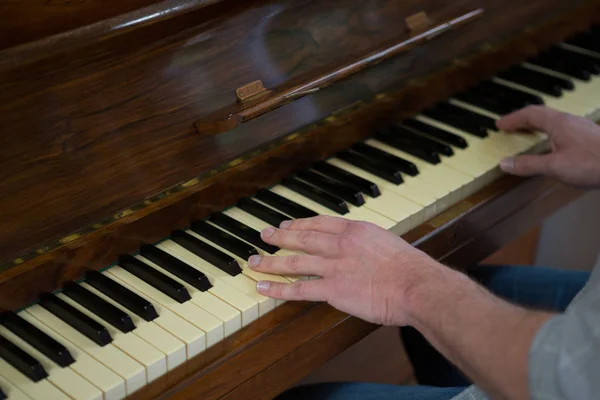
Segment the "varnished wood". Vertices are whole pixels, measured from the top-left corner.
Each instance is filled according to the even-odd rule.
[[[484,9],[477,9],[447,21],[440,23],[436,26],[418,33],[411,31],[411,36],[348,64],[332,68],[324,74],[313,79],[299,79],[302,83],[289,87],[272,89],[268,95],[263,88],[257,93],[252,93],[241,98],[245,100],[262,93],[259,99],[251,103],[240,103],[234,104],[196,121],[198,132],[203,135],[217,135],[234,129],[240,124],[251,120],[269,112],[286,104],[323,89],[347,78],[363,70],[374,66],[390,58],[406,52],[453,29],[457,29],[464,25],[469,23],[483,15]],[[240,90],[238,88],[238,100]]]
[[[294,172],[353,144],[393,121],[412,114],[546,48],[600,20],[600,4],[596,1],[531,0],[525,8],[516,0],[403,1],[315,0],[267,0],[255,2],[222,1],[218,2],[182,1],[191,8],[144,20],[120,30],[65,31],[69,25],[60,21],[57,31],[31,33],[35,41],[0,50],[0,310],[15,310],[93,269],[101,269],[113,263],[120,254],[135,252],[142,242],[154,242],[197,219],[223,209]],[[287,303],[223,341],[133,397],[146,400],[161,392],[164,398],[237,398],[269,399],[376,328],[323,304]],[[471,266],[581,193],[547,180],[504,177],[405,235],[405,239],[454,268]],[[405,17],[424,10],[435,21],[448,21],[461,11],[486,7],[486,17],[349,77],[344,81],[289,103],[217,137],[198,136],[194,123],[199,115],[209,115],[231,104],[236,88],[260,78],[268,88],[307,84],[331,71],[330,65],[343,65],[397,41]],[[119,16],[107,10],[102,16],[133,22],[137,11]],[[58,40],[56,49],[44,48]]]
[[[524,234],[511,239],[511,242],[480,262],[480,265],[520,265],[531,266],[536,263],[537,254],[541,231],[541,226],[537,226]]]
[[[208,399],[269,399],[300,380],[307,374],[372,332],[378,327],[342,313],[325,304],[315,307],[307,303],[304,309],[284,323],[271,327],[269,335],[255,342],[244,351],[227,348],[226,359],[213,368],[188,371],[189,377],[163,395],[160,399],[194,399],[200,397]],[[482,253],[473,251],[476,246],[485,243],[483,251],[491,253],[509,242],[512,238],[497,232],[495,226],[502,225],[514,228],[517,224],[524,229],[540,221],[541,216],[553,213],[559,204],[565,204],[583,193],[546,179],[531,179],[523,180],[507,176],[438,216],[437,222],[425,224],[403,236],[408,241],[427,252],[434,248],[433,256],[456,267],[475,265]],[[446,253],[451,248],[459,249],[453,255],[461,254],[462,259],[457,263]],[[288,307],[301,307],[302,302],[282,305],[279,312]],[[469,226],[468,235],[459,233],[465,226]],[[497,207],[506,210],[498,215]],[[466,203],[469,211],[463,212]],[[546,188],[540,192],[540,187]]]
[[[0,118],[3,132],[16,132],[0,136],[0,209],[4,213],[0,230],[0,261],[11,262],[29,251],[51,251],[50,244],[79,231],[87,233],[93,227],[163,191],[211,171],[211,169],[281,138],[352,104],[374,104],[367,112],[349,117],[358,124],[349,132],[333,129],[323,141],[337,142],[337,149],[372,132],[394,116],[408,115],[473,83],[586,26],[596,15],[597,2],[591,3],[585,14],[571,15],[566,11],[580,3],[534,0],[527,8],[513,7],[509,17],[505,0],[486,1],[486,17],[425,45],[407,55],[390,60],[338,84],[277,109],[218,138],[197,136],[193,122],[197,117],[228,105],[236,88],[259,77],[271,88],[313,71],[320,76],[319,65],[331,65],[343,55],[352,59],[398,36],[395,20],[425,8],[418,2],[293,2],[280,1],[281,13],[271,14],[268,8],[234,4],[223,16],[203,16],[208,20],[196,28],[189,19],[174,27],[165,21],[118,36],[76,52],[63,54],[4,72],[0,86]],[[436,0],[427,5],[428,14],[438,22],[452,17],[458,8],[467,9],[481,5],[483,1],[465,0],[450,3]],[[521,33],[523,27],[558,15],[565,18],[544,34]],[[351,23],[341,25],[338,38],[327,33],[328,18],[342,12]],[[520,34],[520,41],[493,56],[487,47],[477,51],[484,43],[500,45],[512,34]],[[477,63],[454,64],[457,57],[489,55]],[[318,143],[307,156],[326,156]],[[173,34],[151,43],[161,31]],[[312,46],[309,37],[319,38],[320,46]],[[298,49],[276,56],[278,49]],[[390,91],[390,96],[376,97],[382,91]],[[128,218],[137,218],[148,211],[141,211]],[[252,64],[237,62],[241,60],[255,60]],[[131,47],[120,47],[121,39]],[[366,17],[378,15],[376,22]],[[255,23],[265,17],[263,26]]]
[[[2,20],[0,27],[0,50],[9,49],[0,60],[0,71],[3,66],[16,65],[41,59],[51,54],[58,54],[65,51],[72,50],[136,29],[170,19],[214,5],[223,0],[130,0],[126,1],[114,0],[105,0],[101,2],[87,1],[52,0],[48,1],[36,0],[5,0],[0,5],[0,13]]]

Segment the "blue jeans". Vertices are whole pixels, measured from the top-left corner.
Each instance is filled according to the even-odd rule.
[[[350,382],[315,384],[290,389],[276,398],[278,400],[296,400],[300,399],[331,400],[448,400],[466,389],[471,383],[462,373],[431,346],[421,334],[412,327],[400,328],[400,334],[410,360],[413,366],[418,386],[403,386],[369,383]],[[551,269],[538,267],[502,266],[484,266],[470,270],[469,275],[498,296],[525,307],[562,312],[586,283],[590,272]]]

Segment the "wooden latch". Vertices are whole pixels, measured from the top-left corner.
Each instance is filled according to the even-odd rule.
[[[412,34],[421,33],[428,29],[433,23],[433,22],[424,11],[420,12],[412,15],[406,18],[405,22],[407,26],[407,31]]]
[[[236,95],[239,102],[242,102],[255,99],[262,96],[270,93],[270,91],[265,88],[263,83],[261,80],[257,80],[236,89]]]
[[[399,54],[410,51],[414,47],[426,42],[454,28],[462,26],[475,20],[483,15],[484,10],[480,8],[467,13],[459,17],[440,24],[433,25],[426,13],[421,12],[405,19],[410,33],[397,42],[344,65],[339,66],[325,73],[299,83],[280,86],[270,90],[265,88],[262,81],[257,80],[236,89],[237,102],[231,104],[219,110],[196,121],[196,127],[200,135],[214,135],[229,131],[243,123],[305,96],[310,95],[367,68],[371,67]]]

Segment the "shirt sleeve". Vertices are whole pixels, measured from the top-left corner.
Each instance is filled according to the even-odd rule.
[[[531,396],[531,400],[587,400],[598,399],[600,392],[600,286],[586,288],[573,305],[563,314],[553,317],[543,325],[536,335],[529,353],[529,362],[528,377]]]

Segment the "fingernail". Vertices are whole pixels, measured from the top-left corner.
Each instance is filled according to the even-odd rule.
[[[512,171],[514,168],[514,158],[504,158],[500,163],[500,168],[505,171]]]
[[[262,231],[261,234],[263,238],[268,238],[272,236],[275,232],[275,229],[270,227],[271,228],[267,228]]]
[[[270,285],[271,284],[267,281],[259,281],[256,287],[258,292],[264,292],[268,290]]]
[[[291,225],[292,221],[286,220],[287,221],[282,221],[280,225],[280,228],[284,229],[289,227]]]
[[[261,260],[261,256],[259,255],[253,255],[248,259],[248,263],[250,267],[255,267],[259,264]]]

